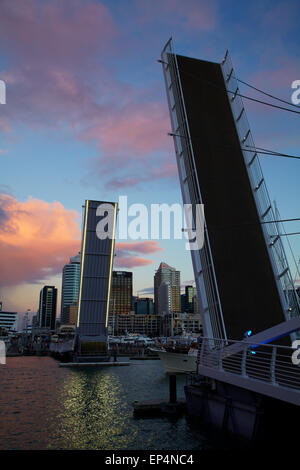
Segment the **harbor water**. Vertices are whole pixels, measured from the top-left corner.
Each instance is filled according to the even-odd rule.
[[[0,365],[0,449],[50,449],[153,450],[174,449],[195,450],[215,448],[216,444],[186,417],[176,418],[161,417],[138,419],[133,417],[132,403],[136,400],[162,399],[168,401],[169,381],[159,360],[131,361],[130,366],[109,368],[60,368],[58,362],[50,357],[7,357],[7,365]],[[185,376],[177,376],[177,398],[184,398]]]

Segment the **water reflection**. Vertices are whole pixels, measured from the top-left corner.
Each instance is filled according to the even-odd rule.
[[[185,417],[174,421],[167,418],[134,419],[132,412],[132,401],[153,398],[163,400],[168,400],[168,380],[159,361],[137,361],[129,366],[103,369],[89,368],[72,369],[60,368],[58,362],[48,357],[17,357],[8,359],[7,366],[0,368],[0,449],[103,449],[107,450],[130,449],[147,449],[151,450],[170,449],[197,449],[207,445],[202,433],[191,427]],[[177,382],[178,397],[183,397],[183,386],[186,379],[178,377]]]
[[[59,442],[64,441],[64,448],[81,449],[122,449],[127,448],[133,444],[137,435],[137,429],[130,423],[132,411],[128,409],[124,389],[117,376],[95,370],[80,369],[82,370],[72,371],[65,381],[60,394],[60,398],[63,408],[62,412],[57,416],[59,425],[56,431],[54,441]],[[50,443],[49,448],[54,447]]]

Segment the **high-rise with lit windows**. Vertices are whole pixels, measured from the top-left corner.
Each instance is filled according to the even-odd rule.
[[[110,313],[114,315],[123,314],[129,314],[131,310],[132,298],[132,272],[122,271],[113,271],[112,280],[112,284],[110,302]]]
[[[166,283],[169,287],[169,299],[168,312],[181,312],[180,282],[180,271],[178,271],[164,262],[161,262],[159,267],[155,274],[154,279],[154,290],[155,310],[156,314],[160,314],[159,309],[162,304],[159,300],[159,289],[162,283]]]

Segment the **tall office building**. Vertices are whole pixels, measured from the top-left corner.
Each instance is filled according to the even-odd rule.
[[[181,312],[185,312],[187,311],[186,300],[186,294],[181,294]]]
[[[179,271],[163,262],[161,262],[159,267],[155,274],[154,279],[154,292],[155,310],[156,314],[162,313],[159,311],[161,308],[162,302],[159,301],[159,289],[162,283],[169,285],[170,288],[169,303],[168,311],[176,313],[181,311],[180,283],[180,271]],[[165,290],[162,291],[165,292]]]
[[[186,304],[186,312],[190,313],[194,313],[194,298],[197,294],[197,292],[196,287],[191,286],[189,285],[190,286],[185,286]]]
[[[240,340],[249,329],[257,333],[299,315],[299,306],[280,236],[274,220],[276,220],[270,200],[249,126],[230,58],[227,53],[221,64],[186,57],[174,54],[171,39],[162,52],[162,64],[165,81],[182,196],[184,204],[204,204],[205,214],[204,246],[191,251],[199,308],[202,317],[205,336]],[[197,226],[194,214],[192,226]]]
[[[140,315],[138,314],[149,315],[154,315],[154,303],[152,298],[144,297],[146,298],[137,298],[136,302],[135,303],[135,309],[134,307],[135,314]]]
[[[167,282],[163,282],[159,285],[158,289],[157,302],[157,306],[158,314],[162,315],[163,314],[167,314],[172,313],[172,292],[170,284]]]
[[[60,324],[63,325],[68,325],[66,324],[74,325],[76,324],[77,312],[78,308],[78,304],[77,302],[73,302],[75,303],[70,305],[65,306],[61,315]]]
[[[70,258],[70,262],[64,266],[62,276],[62,284],[61,307],[61,317],[63,316],[64,310],[67,306],[74,305],[74,303],[78,302],[79,291],[80,277],[80,268],[81,256],[79,252],[78,255]]]
[[[129,314],[132,308],[132,272],[122,271],[113,271],[112,280],[111,294],[110,299],[110,314],[114,315],[123,314]]]
[[[53,331],[55,330],[56,319],[57,299],[57,289],[53,286],[44,286],[40,292],[39,311],[39,327],[49,329]]]

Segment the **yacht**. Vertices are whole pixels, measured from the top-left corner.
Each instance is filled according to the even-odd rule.
[[[187,373],[196,371],[196,365],[198,349],[198,344],[195,338],[188,337],[180,338],[169,338],[164,345],[161,341],[157,341],[157,346],[150,350],[158,354],[164,368],[166,374],[178,373]]]

